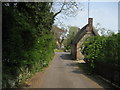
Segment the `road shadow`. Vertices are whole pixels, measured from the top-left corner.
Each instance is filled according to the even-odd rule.
[[[116,88],[113,86],[109,83],[99,77],[100,76],[92,72],[94,71],[90,69],[86,63],[79,63],[75,62],[71,62],[66,64],[68,67],[72,67],[75,68],[71,71],[72,73],[81,74],[95,82],[102,87],[106,89],[107,88]],[[60,56],[62,60],[67,60],[74,61],[72,58],[71,54],[69,53],[64,53]]]
[[[62,60],[73,60],[70,58],[72,58],[70,53],[65,53],[60,56]]]
[[[82,74],[88,78],[95,82],[102,87],[106,89],[107,88],[111,88],[115,89],[115,88],[112,84],[107,82],[100,77],[100,76],[95,73],[94,72],[92,69],[90,69],[86,63],[77,63],[76,66],[80,67],[78,68],[77,68],[70,72],[72,72],[78,74]]]
[[[74,63],[70,63],[65,65],[69,66],[76,66],[76,64]]]

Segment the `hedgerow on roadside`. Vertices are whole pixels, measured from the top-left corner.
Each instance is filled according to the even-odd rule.
[[[38,2],[34,3],[23,3],[17,2],[19,3],[14,3],[14,5],[10,6],[13,3],[3,3],[3,13],[2,17],[3,21],[2,42],[3,45],[2,50],[3,48],[2,57],[3,74],[2,77],[2,87],[4,88],[8,88],[21,87],[20,85],[25,83],[26,80],[30,78],[33,74],[40,71],[45,67],[48,65],[48,64],[52,59],[54,55],[54,50],[55,44],[53,35],[51,31],[51,29],[53,22],[53,17],[52,19],[53,14],[54,13],[50,12],[50,7],[49,3],[46,2],[42,3]]]
[[[95,62],[101,62],[110,63],[114,65],[118,65],[116,66],[120,65],[120,62],[119,55],[118,55],[120,51],[120,43],[119,45],[120,39],[120,34],[113,34],[109,36],[97,36],[91,37],[84,43],[84,47],[85,47],[83,51],[83,52],[85,56],[85,58],[89,65],[93,68],[95,68]]]

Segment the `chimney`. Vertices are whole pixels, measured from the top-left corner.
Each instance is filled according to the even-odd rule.
[[[88,18],[88,24],[91,28],[93,24],[93,18]]]

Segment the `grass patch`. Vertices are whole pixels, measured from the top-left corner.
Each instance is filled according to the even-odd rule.
[[[62,49],[54,49],[54,52],[64,52],[64,50]]]

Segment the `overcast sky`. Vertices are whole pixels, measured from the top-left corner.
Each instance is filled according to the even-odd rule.
[[[118,0],[115,1],[117,2],[113,2],[113,0],[109,0],[112,2],[93,2],[96,0],[91,0],[90,3],[90,11],[89,16],[91,19],[92,17],[94,21],[93,24],[95,26],[98,24],[96,23],[100,23],[102,28],[110,29],[111,30],[115,32],[118,32]],[[88,21],[87,22],[88,18],[88,2],[81,2],[82,5],[84,9],[83,11],[78,12],[78,15],[74,17],[71,17],[67,19],[61,19],[64,25],[65,24],[66,26],[70,25],[72,26],[76,26],[80,28],[81,28],[85,25],[86,25]]]

